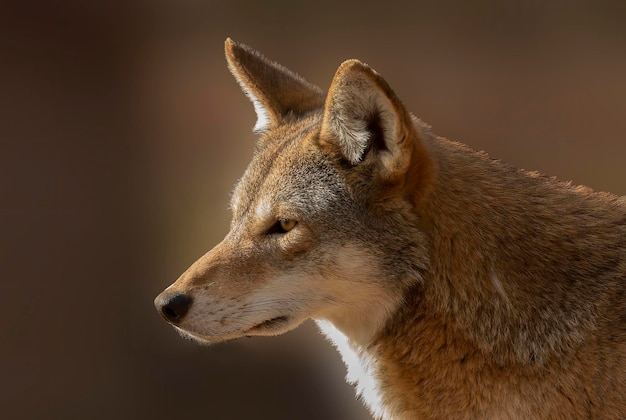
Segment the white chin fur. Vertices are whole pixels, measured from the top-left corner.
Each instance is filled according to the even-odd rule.
[[[207,345],[215,344],[215,343],[220,340],[212,341],[210,340],[201,336],[196,335],[192,333],[182,329],[176,326],[174,326],[175,329],[183,338],[191,340],[196,342],[200,344]]]

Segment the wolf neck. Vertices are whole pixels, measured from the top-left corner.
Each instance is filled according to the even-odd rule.
[[[459,144],[441,139],[433,139],[431,146],[439,168],[436,182],[421,211],[423,226],[431,242],[430,266],[424,282],[426,291],[417,304],[426,308],[427,313],[441,316],[444,323],[491,361],[501,366],[512,363],[530,366],[540,366],[575,349],[595,327],[597,316],[603,309],[599,302],[606,302],[606,288],[621,258],[619,247],[603,246],[598,241],[602,238],[609,244],[624,243],[611,218],[623,218],[623,209],[613,208],[613,215],[607,201],[586,188],[572,186],[541,175],[518,170]],[[581,299],[588,303],[580,306]]]
[[[432,138],[429,147],[436,158],[438,173],[430,193],[417,210],[422,229],[429,239],[430,261],[424,279],[424,289],[408,289],[398,310],[390,314],[379,333],[365,340],[328,322],[318,322],[319,327],[336,345],[348,369],[347,380],[354,384],[376,418],[395,417],[409,406],[397,384],[404,383],[406,389],[413,389],[417,383],[448,392],[459,406],[465,406],[464,393],[437,370],[445,369],[461,383],[475,377],[476,370],[489,366],[503,373],[513,365],[536,373],[554,360],[564,360],[575,351],[596,326],[598,316],[606,309],[595,302],[607,302],[604,286],[609,281],[620,281],[610,273],[620,262],[619,246],[614,255],[596,252],[597,238],[602,237],[609,243],[623,243],[624,230],[608,233],[607,206],[597,203],[601,199],[590,192],[530,173],[524,173],[457,144]],[[428,396],[429,389],[420,389],[417,393],[435,402],[439,396]],[[614,209],[613,218],[623,218],[623,207]],[[584,307],[579,304],[581,294],[588,298]],[[593,284],[586,282],[588,278],[604,279]]]

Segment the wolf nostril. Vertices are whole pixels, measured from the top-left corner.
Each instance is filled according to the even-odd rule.
[[[184,294],[177,294],[163,301],[160,308],[160,311],[162,315],[167,321],[172,323],[176,323],[180,322],[188,311],[192,301],[190,297]]]
[[[171,320],[180,318],[180,315],[176,313],[174,309],[172,307],[168,306],[167,306],[163,308],[163,313],[167,319]]]

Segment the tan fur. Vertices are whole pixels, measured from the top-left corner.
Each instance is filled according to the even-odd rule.
[[[409,113],[382,77],[363,63],[351,59],[340,66],[327,93],[247,47],[226,40],[227,65],[255,105],[259,119],[255,129],[262,134],[252,162],[233,192],[231,230],[224,240],[192,266],[155,300],[158,310],[183,333],[201,341],[216,342],[248,335],[273,335],[283,333],[312,317],[338,348],[348,368],[348,376],[374,417],[387,419],[446,418],[626,418],[626,199],[519,170],[454,142],[434,136],[427,126]],[[172,297],[189,298],[183,316],[172,318]]]

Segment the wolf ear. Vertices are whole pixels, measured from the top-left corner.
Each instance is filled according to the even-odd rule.
[[[286,119],[300,116],[323,107],[325,94],[320,88],[307,82],[303,78],[280,65],[265,58],[261,54],[247,46],[233,42],[229,37],[225,42],[225,53],[229,69],[253,104],[257,115],[257,121],[254,129],[254,133],[263,133],[279,125]]]
[[[348,60],[339,67],[334,77],[326,99],[320,140],[327,143],[337,143],[344,157],[353,165],[363,161],[368,153],[375,152],[384,176],[391,177],[405,173],[410,163],[412,148],[411,131],[411,117],[384,79],[367,65],[357,60]]]

